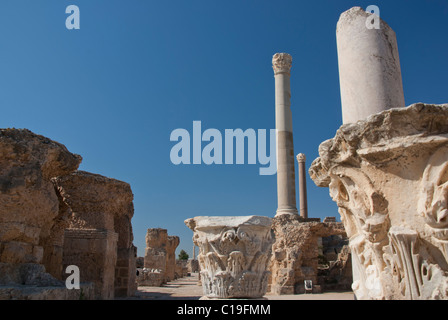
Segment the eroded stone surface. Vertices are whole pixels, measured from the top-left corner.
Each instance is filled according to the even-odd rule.
[[[283,215],[274,217],[272,227],[275,234],[275,241],[272,247],[273,254],[270,262],[271,278],[271,292],[280,295],[300,293],[305,293],[304,280],[311,280],[315,286],[318,284],[318,257],[319,253],[318,242],[318,238],[333,235],[346,235],[342,222],[320,222],[319,218],[310,218],[306,219],[296,215]]]
[[[338,206],[341,217],[348,235],[353,256],[353,289],[358,299],[448,299],[448,265],[447,261],[448,221],[447,209],[448,189],[448,105],[433,105],[418,103],[405,108],[392,109],[369,116],[366,120],[341,126],[335,137],[322,143],[319,148],[319,157],[313,163],[309,171],[311,177],[318,186],[329,187],[331,196]]]
[[[59,212],[59,201],[50,179],[57,176],[67,174],[77,169],[81,160],[80,156],[70,153],[63,145],[25,129],[0,129],[0,136],[0,262],[11,263],[41,263],[43,256],[43,248],[40,242],[49,237],[51,229]]]
[[[162,284],[175,279],[176,277],[176,262],[175,251],[180,242],[180,238],[177,236],[168,236],[167,229],[157,228],[149,228],[145,237],[146,243],[144,262],[144,267],[141,274],[137,278],[138,286],[161,286]]]
[[[133,239],[131,220],[134,212],[132,191],[128,183],[100,175],[82,171],[77,171],[67,175],[55,178],[53,182],[64,204],[69,208],[71,213],[65,233],[63,266],[76,265],[80,268],[80,274],[84,281],[93,281],[96,285],[95,289],[97,298],[110,299],[116,296],[125,296],[132,295],[136,289],[135,280],[135,248],[132,243]]]
[[[260,298],[266,293],[269,272],[267,270],[272,245],[271,224],[271,218],[257,216],[211,217],[203,216],[185,220],[186,225],[194,232],[193,240],[200,250],[198,257],[200,268],[201,279],[205,298]]]
[[[59,292],[66,290],[60,276],[61,265],[53,269],[52,266],[60,262],[61,252],[56,249],[61,247],[61,231],[54,227],[59,219],[64,219],[64,211],[60,208],[58,197],[51,181],[52,177],[68,174],[77,169],[82,159],[79,155],[69,152],[66,147],[59,143],[25,129],[0,129],[0,278],[0,285],[2,285],[2,295],[14,298],[20,298],[30,286],[56,286],[55,290]],[[46,271],[45,266],[50,267]]]

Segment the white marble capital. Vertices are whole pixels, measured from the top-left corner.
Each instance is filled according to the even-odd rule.
[[[269,273],[267,267],[271,255],[272,237],[271,230],[272,218],[257,216],[200,216],[185,220],[185,224],[194,232],[193,240],[200,250],[198,257],[201,273],[204,296],[208,298],[224,299],[233,298],[261,298],[266,292]]]

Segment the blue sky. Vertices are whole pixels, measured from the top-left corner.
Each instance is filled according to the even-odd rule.
[[[378,5],[381,16],[397,33],[406,105],[417,102],[448,103],[448,2],[444,0],[363,1],[335,0],[308,1],[264,0],[178,0],[162,1],[140,0],[119,1],[71,0],[0,0],[0,127],[26,128],[62,143],[72,152],[82,155],[81,169],[129,182],[133,190],[135,211],[133,220],[134,240],[139,256],[144,255],[146,229],[159,227],[168,229],[168,234],[181,237],[180,248],[192,253],[192,232],[182,223],[185,219],[200,215],[261,215],[274,217],[277,205],[276,192],[276,176],[259,176],[259,165],[172,165],[169,152],[175,143],[170,141],[170,133],[179,127],[192,132],[193,121],[201,121],[203,130],[214,127],[224,133],[225,129],[274,129],[274,78],[271,64],[272,54],[286,52],[292,55],[291,86],[295,153],[306,153],[308,166],[318,155],[320,142],[333,137],[342,122],[335,31],[338,15],[354,6]],[[337,208],[330,198],[327,189],[318,187],[307,177],[309,217],[338,216]],[[80,30],[67,30],[65,8],[72,3],[80,8]]]

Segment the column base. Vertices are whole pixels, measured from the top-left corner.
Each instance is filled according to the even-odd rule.
[[[287,214],[288,215],[297,215],[299,214],[297,209],[293,208],[287,208],[283,209],[277,209],[276,214],[275,216],[277,217],[278,216]]]

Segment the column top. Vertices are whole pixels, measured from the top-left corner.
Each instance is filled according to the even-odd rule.
[[[298,162],[300,163],[301,162],[305,162],[306,160],[306,158],[305,154],[301,153],[299,153],[296,157]]]
[[[274,74],[283,73],[289,73],[292,66],[292,56],[286,53],[277,53],[273,56],[272,61],[274,72]]]

